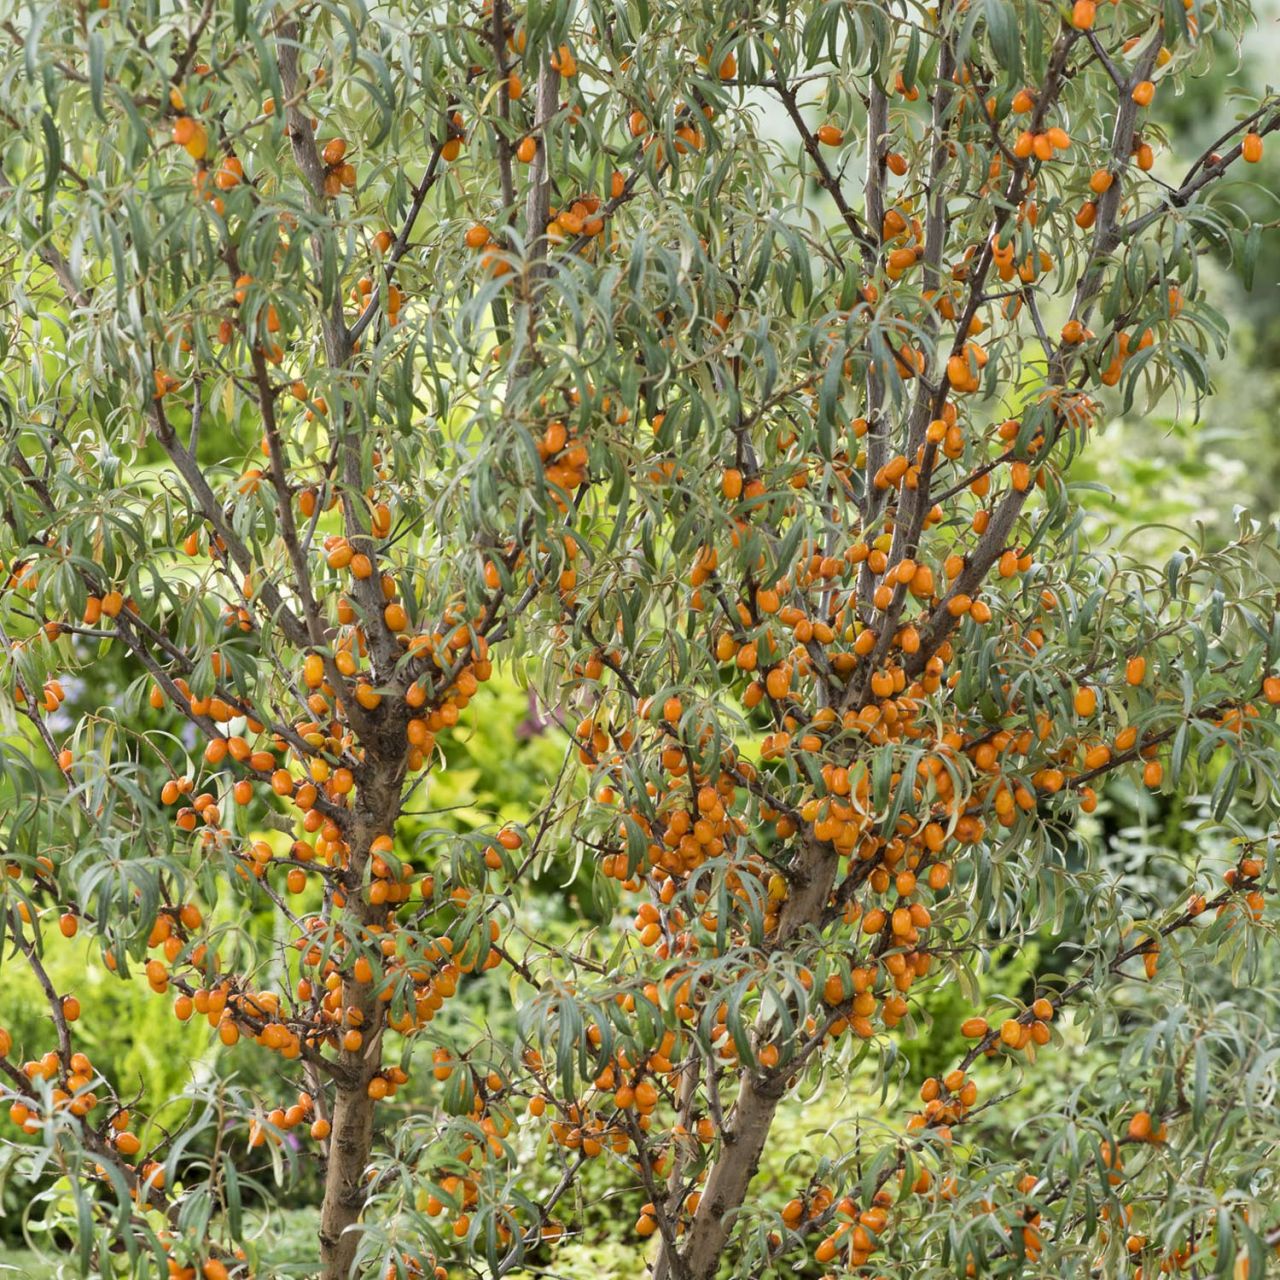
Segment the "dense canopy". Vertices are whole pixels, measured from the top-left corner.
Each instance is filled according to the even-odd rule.
[[[405,3],[34,0],[0,29],[4,313],[0,403],[0,672],[4,967],[34,971],[49,1005],[39,1039],[0,1032],[7,1143],[40,1199],[83,1275],[270,1276],[242,1207],[314,1175],[320,1240],[299,1274],[339,1277],[549,1274],[601,1185],[638,1210],[631,1239],[657,1280],[803,1274],[845,1276],[1264,1274],[1279,1238],[1275,885],[1280,649],[1275,531],[1242,516],[1228,545],[1188,534],[1173,558],[1150,564],[1085,513],[1072,468],[1113,412],[1163,404],[1198,413],[1227,327],[1204,294],[1205,254],[1253,263],[1263,235],[1236,194],[1280,123],[1276,98],[1241,100],[1229,130],[1188,168],[1171,171],[1161,110],[1250,30],[1239,0],[1046,0]],[[94,1000],[49,979],[48,956],[88,936],[94,968],[136,976],[238,1066],[216,1077],[194,1060],[186,1097],[147,1097],[98,1069]],[[494,675],[530,688],[565,757],[527,815],[459,826],[435,799],[470,732],[495,716]],[[787,1149],[782,1202],[751,1191],[783,1103],[834,1096],[834,1156]],[[1136,859],[1098,836],[1107,787],[1123,783],[1176,813],[1186,839]],[[1102,1063],[1016,1129],[1004,1118],[1045,1058],[1089,1045]],[[959,1000],[967,1051],[920,1081],[904,1055]],[[449,1012],[485,990],[492,1020]]]

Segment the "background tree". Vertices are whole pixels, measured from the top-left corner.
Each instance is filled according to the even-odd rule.
[[[1242,519],[1237,540],[1149,566],[1086,532],[1069,476],[1102,408],[1209,394],[1208,356],[1226,332],[1199,287],[1203,252],[1260,245],[1229,189],[1280,119],[1263,99],[1172,182],[1155,177],[1162,100],[1246,28],[1244,5],[983,3],[711,6],[218,5],[34,6],[6,23],[3,227],[10,258],[0,495],[7,776],[3,942],[45,990],[50,1019],[41,1043],[0,1046],[10,1117],[32,1180],[57,1167],[82,1273],[255,1274],[241,1204],[272,1166],[284,1180],[321,1160],[318,1275],[506,1274],[555,1249],[597,1164],[611,1164],[647,1197],[634,1230],[662,1280],[817,1270],[880,1275],[1263,1272],[1280,1227],[1268,1214],[1276,1169],[1273,868],[1279,649],[1273,534]],[[133,971],[255,1065],[177,1108],[99,1073],[84,1046],[96,1009],[49,979],[46,955],[83,930],[122,979]],[[433,819],[434,776],[498,662],[530,684],[574,749],[530,820],[470,838]],[[1180,797],[1198,825],[1183,883],[1094,858],[1078,831],[1117,772]],[[856,1072],[883,1085],[878,1108],[849,1113],[838,1156],[793,1167],[795,1196],[778,1210],[750,1199],[781,1100]],[[1016,1161],[982,1142],[1069,1009],[1108,1050],[1108,1069],[1047,1111]],[[891,1108],[899,1042],[927,1024],[930,992],[952,985],[970,1006],[962,1057]],[[529,912],[529,881],[565,851],[590,869],[584,921],[566,938]],[[465,1037],[440,1028],[446,1003],[495,968],[509,977],[516,1029]],[[981,970],[1046,930],[1066,952],[1017,993],[983,993]],[[63,677],[94,681],[119,662],[138,677],[123,698],[62,724]],[[438,1090],[394,1127],[379,1115],[428,1059]],[[794,164],[756,125],[775,106],[802,142]],[[555,1154],[550,1186],[529,1167],[532,1143]],[[35,759],[44,750],[61,773],[54,804]]]

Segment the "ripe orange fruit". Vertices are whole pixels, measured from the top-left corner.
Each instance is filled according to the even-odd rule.
[[[1146,1141],[1152,1134],[1152,1118],[1149,1112],[1143,1110],[1135,1113],[1129,1122],[1127,1131],[1130,1138],[1140,1141]]]

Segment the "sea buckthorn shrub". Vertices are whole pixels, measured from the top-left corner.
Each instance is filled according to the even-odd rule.
[[[585,1170],[606,1165],[642,1206],[629,1238],[655,1277],[1266,1274],[1276,1243],[1275,833],[1280,650],[1274,534],[1244,518],[1228,546],[1188,539],[1167,564],[1142,563],[1077,510],[1071,467],[1117,409],[1203,406],[1227,332],[1201,287],[1206,250],[1255,255],[1262,235],[1232,198],[1280,124],[1276,99],[1238,100],[1219,142],[1184,168],[1168,152],[1160,109],[1250,30],[1239,0],[617,3],[32,2],[4,23],[0,699],[4,715],[3,963],[34,973],[48,1003],[40,1037],[0,1035],[0,1073],[19,1172],[36,1181],[56,1169],[80,1274],[263,1277],[243,1188],[318,1169],[319,1234],[308,1275],[485,1277],[547,1266],[577,1225]],[[532,817],[468,835],[431,820],[434,781],[499,666],[530,687],[566,754]],[[94,1000],[49,979],[49,953],[85,944],[110,974],[143,982],[202,1036],[204,1062],[259,1064],[180,1113],[97,1069]],[[778,1204],[752,1190],[780,1102],[871,1081],[834,1126],[838,1157],[782,1163],[795,1179]],[[1195,828],[1179,856],[1106,854],[1089,837],[1110,785],[1136,787]],[[904,1098],[897,1046],[927,1033],[932,991],[963,994],[966,1051]],[[566,856],[607,909],[565,936],[542,930],[529,885]],[[1088,1046],[1091,1065],[1020,1134],[993,1141],[1044,1060]],[[1018,991],[992,990],[990,960],[1035,938],[1061,961]],[[512,1015],[473,1035],[446,1011],[486,983]]]

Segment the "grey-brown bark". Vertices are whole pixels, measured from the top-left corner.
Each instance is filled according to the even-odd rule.
[[[655,1264],[655,1276],[671,1276],[678,1280],[712,1280],[733,1225],[733,1215],[742,1205],[761,1158],[785,1084],[785,1076],[764,1078],[743,1070],[738,1095],[727,1119],[722,1148],[708,1175],[700,1203],[677,1257],[663,1244]],[[779,921],[777,945],[784,946],[804,930],[817,924],[832,890],[838,862],[831,848],[810,838],[795,869],[795,883]]]
[[[365,1171],[372,1146],[374,1103],[367,1093],[367,1083],[361,1086],[339,1089],[334,1103],[319,1234],[321,1271],[321,1280],[347,1280],[351,1276],[358,1243],[358,1232],[354,1229],[359,1219],[365,1195]]]

